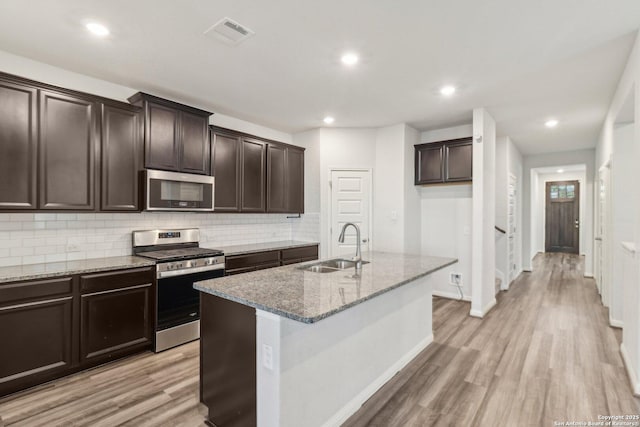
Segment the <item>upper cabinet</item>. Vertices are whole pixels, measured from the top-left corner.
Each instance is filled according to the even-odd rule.
[[[430,143],[415,145],[415,185],[437,184],[472,181],[472,151],[473,147],[471,138],[462,138],[453,140]]]
[[[212,174],[215,178],[215,188],[214,211],[221,212],[239,212],[241,193],[240,189],[241,151],[241,146],[242,138],[236,134],[212,130],[211,141],[212,141],[211,158],[211,162]]]
[[[304,148],[297,147],[255,137],[226,129],[212,127],[212,148],[211,153],[212,174],[216,179],[215,212],[258,212],[281,213],[304,213]]]
[[[19,209],[24,210],[37,208],[37,102],[37,89],[29,86],[0,79],[0,209]]]
[[[52,210],[95,210],[95,192],[97,136],[97,105],[92,99],[79,96],[73,96],[50,91],[40,90],[40,132],[39,157],[40,209]]]
[[[160,98],[140,92],[128,99],[132,104],[142,107],[144,112],[144,166],[147,168],[209,175],[210,171],[210,146],[208,122],[212,113]]]
[[[0,73],[0,211],[54,210],[59,211],[138,211],[138,172],[142,166],[142,125],[140,109],[132,105]]]
[[[101,116],[101,211],[140,211],[139,200],[139,183],[138,174],[142,166],[142,129],[141,122],[142,116],[139,107],[115,104],[102,104]]]

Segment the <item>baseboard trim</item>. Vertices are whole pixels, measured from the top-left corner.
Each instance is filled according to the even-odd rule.
[[[610,317],[609,318],[609,323],[611,327],[619,328],[623,328],[624,323],[622,322],[624,321],[614,319]]]
[[[582,275],[586,278],[594,278],[594,274],[591,272],[586,272]]]
[[[432,290],[432,295],[444,298],[456,300],[460,300],[460,295],[452,292],[448,292],[436,290],[434,290],[433,292]],[[469,302],[471,301],[471,297],[466,295],[463,295],[462,301],[466,301]]]
[[[471,309],[470,314],[470,316],[479,318],[483,318],[497,303],[497,301],[494,297],[481,311],[473,309]]]
[[[417,355],[433,342],[433,333],[420,342],[395,363],[384,372],[369,385],[344,406],[332,417],[323,424],[322,427],[331,427],[341,425],[352,415],[359,410],[366,401],[392,378],[398,372],[411,362]]]
[[[631,363],[629,355],[623,342],[620,346],[620,351],[629,379],[635,397],[640,397],[640,383],[638,382],[638,378],[634,369]]]

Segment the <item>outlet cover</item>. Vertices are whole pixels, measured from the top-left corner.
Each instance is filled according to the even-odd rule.
[[[461,285],[463,284],[462,279],[462,274],[460,273],[452,272],[451,274],[450,272],[450,277],[449,284],[455,286]]]

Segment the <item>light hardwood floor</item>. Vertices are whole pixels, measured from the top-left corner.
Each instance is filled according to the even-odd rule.
[[[598,415],[640,414],[640,403],[632,395],[619,353],[620,332],[607,326],[607,313],[600,303],[593,279],[584,279],[580,257],[561,254],[545,254],[536,259],[534,272],[521,275],[508,292],[500,293],[498,306],[483,320],[468,317],[469,303],[434,298],[434,343],[378,392],[347,422],[345,426],[552,426],[554,421],[594,421]],[[11,426],[203,426],[205,410],[198,402],[198,343],[193,343],[158,354],[146,353],[56,381],[0,400],[0,425]]]
[[[482,320],[468,317],[469,304],[443,299],[434,299],[434,343],[369,400],[344,426],[553,426],[555,421],[597,421],[598,415],[640,414],[640,401],[633,396],[619,352],[620,331],[609,327],[607,310],[601,305],[594,281],[583,277],[583,265],[581,257],[565,254],[540,254],[535,260],[533,273],[523,273],[508,291],[498,294],[498,305]]]

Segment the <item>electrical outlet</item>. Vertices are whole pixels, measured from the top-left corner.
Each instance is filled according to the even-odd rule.
[[[450,282],[449,280],[450,285],[455,286],[461,286],[462,284],[462,274],[460,273],[456,273],[452,272],[451,274],[450,272]]]
[[[273,370],[273,350],[272,346],[263,343],[262,348],[262,361],[263,365],[266,369]]]

